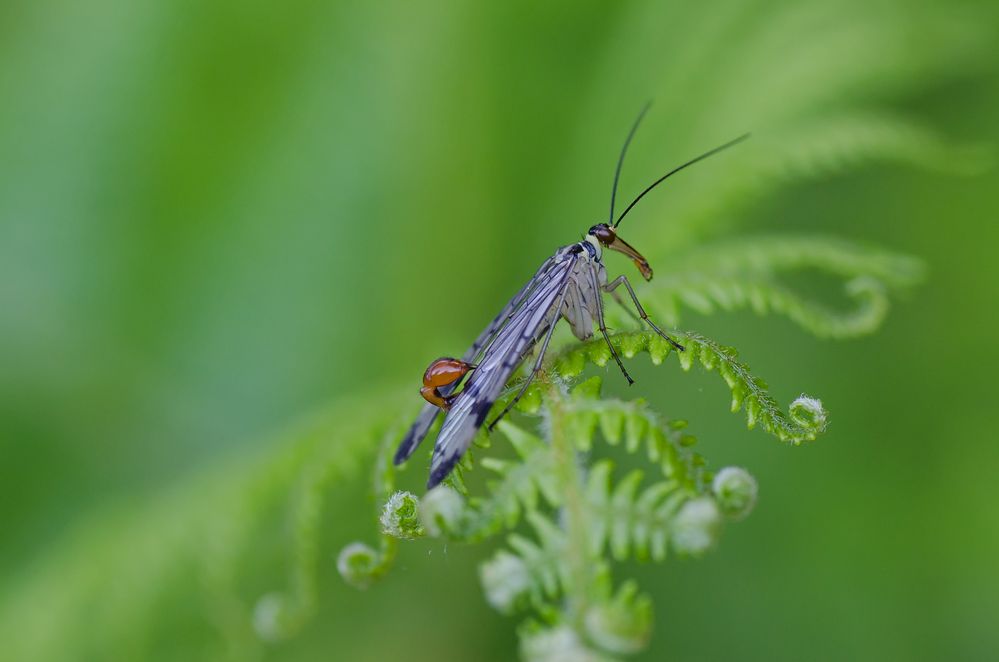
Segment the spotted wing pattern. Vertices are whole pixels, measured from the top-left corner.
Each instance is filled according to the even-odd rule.
[[[436,442],[432,460],[428,489],[437,485],[447,476],[467,449],[508,380],[540,333],[556,321],[565,300],[566,291],[572,279],[576,255],[571,253],[561,253],[549,266],[547,270],[536,277],[537,283],[487,347],[462,392],[457,395],[446,418]]]
[[[555,258],[551,257],[543,263],[534,276],[514,296],[484,330],[462,357],[463,362],[474,363],[479,354],[492,343],[499,331],[512,317],[526,299],[544,280],[543,276],[553,265]],[[399,445],[394,458],[395,464],[400,464],[410,457],[426,436],[441,410],[436,405],[426,404],[421,410]],[[461,381],[439,388],[442,395],[450,395]]]

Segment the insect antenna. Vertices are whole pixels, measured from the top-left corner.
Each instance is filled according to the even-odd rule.
[[[621,171],[629,145],[636,132],[638,127],[652,104],[650,99],[642,109],[633,124],[628,134],[624,143],[618,159],[613,180],[612,193],[610,205],[609,224],[613,223],[615,206],[616,192]]]
[[[710,150],[692,159],[673,169],[658,179],[649,186],[633,200],[618,218],[613,227],[617,227],[628,212],[647,194],[653,189],[669,177],[686,168],[708,157],[718,153],[743,141],[751,135],[747,133],[739,137],[724,144]]]

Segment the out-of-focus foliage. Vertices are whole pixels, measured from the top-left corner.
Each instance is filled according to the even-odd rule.
[[[443,545],[428,556],[400,550],[393,576],[364,594],[343,585],[336,570],[339,546],[368,532],[374,506],[365,479],[380,443],[391,443],[414,402],[416,379],[431,357],[458,352],[544,258],[604,216],[613,159],[632,116],[649,96],[657,101],[624,169],[622,200],[682,159],[750,129],[751,141],[674,179],[628,216],[621,233],[648,256],[658,275],[640,294],[656,314],[734,345],[772,380],[821,393],[837,418],[822,444],[785,456],[778,445],[728,443],[725,459],[751,468],[763,487],[752,521],[734,530],[719,554],[657,574],[633,569],[659,608],[649,659],[992,659],[996,648],[999,536],[989,477],[999,464],[992,407],[997,321],[986,301],[998,280],[995,172],[981,173],[999,136],[998,10],[992,2],[923,0],[679,3],[475,3],[354,2],[72,3],[6,3],[0,10],[0,521],[0,636],[5,656],[17,659],[511,659],[517,640],[480,598],[473,550]],[[719,418],[712,384],[651,371],[636,373],[640,393],[666,414],[683,410],[711,452],[737,431],[735,421]],[[917,262],[853,242],[872,241],[927,260],[931,277],[879,336],[848,344],[815,344],[740,310],[777,311],[817,335],[852,338],[883,324],[887,295],[905,291],[920,276]],[[275,613],[297,634],[277,643],[260,638]],[[282,435],[271,434],[316,408],[328,412]],[[562,631],[531,639],[536,651],[566,641]],[[608,258],[611,273],[631,265]]]

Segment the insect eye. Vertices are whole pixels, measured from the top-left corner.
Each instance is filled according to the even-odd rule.
[[[589,233],[597,238],[602,245],[609,246],[615,239],[615,234],[614,230],[604,223],[600,223],[591,227]]]

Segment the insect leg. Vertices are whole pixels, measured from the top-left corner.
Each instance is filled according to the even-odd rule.
[[[606,292],[613,292],[617,287],[623,283],[627,289],[636,308],[641,318],[650,325],[655,332],[670,343],[677,351],[684,351],[685,348],[664,332],[649,318],[636,295],[631,284],[626,276],[622,274],[603,287]]]
[[[487,427],[487,432],[492,432],[494,428],[512,409],[523,396],[537,374],[540,370],[542,361],[545,354],[554,328],[554,324],[552,324],[535,362],[530,372],[526,377],[520,389],[511,401],[505,406],[503,410]]]
[[[590,272],[591,280],[594,290],[594,297],[598,323],[599,328],[608,347],[612,355],[630,386],[634,381],[630,376],[623,364],[616,350],[612,344],[608,335],[603,312],[603,305],[598,284],[593,272]]]
[[[504,409],[487,427],[487,432],[491,433],[495,426],[516,404],[523,395],[536,374],[538,370],[538,363],[547,347],[547,343],[542,348],[541,352],[531,372],[526,379],[525,383],[508,405]],[[537,343],[537,338],[533,338],[524,350],[524,356],[530,353]],[[546,327],[540,331],[547,337],[549,329]]]
[[[519,391],[503,410],[487,427],[487,432],[491,432],[498,423],[516,404],[522,397],[540,369],[555,328],[568,291],[568,284],[563,289],[557,304],[554,308],[554,314],[543,343],[539,351],[536,359],[531,371],[528,375]],[[533,345],[537,341],[532,341],[529,347]]]
[[[610,293],[613,299],[627,312],[629,316],[637,322],[641,323],[642,321],[640,317],[635,312],[631,307],[627,306],[617,290],[611,290]]]

